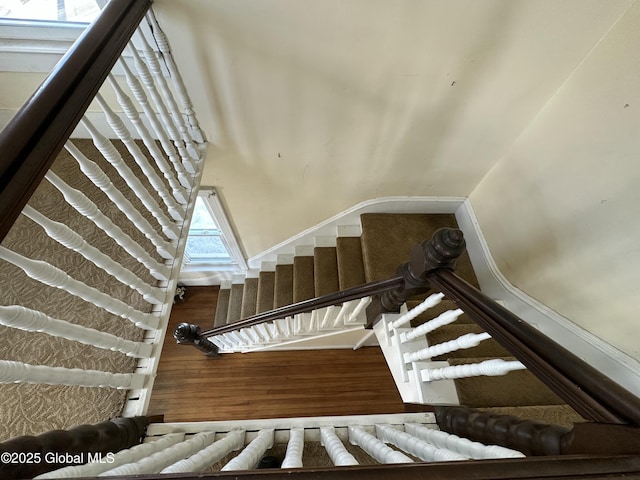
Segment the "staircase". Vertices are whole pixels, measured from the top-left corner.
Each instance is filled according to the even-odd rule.
[[[225,352],[245,352],[270,349],[322,348],[326,346],[357,348],[364,345],[380,345],[405,403],[433,404],[438,403],[458,404],[545,422],[566,425],[582,419],[527,370],[514,371],[505,376],[480,376],[426,383],[406,373],[406,365],[397,359],[398,349],[382,331],[383,326],[399,316],[388,315],[375,327],[375,337],[365,327],[364,307],[367,301],[362,302],[354,302],[233,332],[226,343],[224,338],[211,338]],[[280,256],[281,264],[265,264],[257,276],[220,290],[214,323],[215,327],[232,324],[251,315],[366,283],[393,277],[398,266],[406,261],[413,246],[431,237],[436,230],[445,227],[457,227],[455,216],[446,214],[375,214],[361,215],[361,225],[338,229],[344,231],[361,231],[361,236],[320,237],[315,244],[296,247],[297,256]],[[496,359],[512,362],[516,360],[492,338],[476,346],[432,357],[428,362],[418,362],[414,367],[437,367],[476,364]],[[482,333],[482,329],[462,313],[455,322],[441,327],[413,341],[410,346],[413,350],[456,340],[465,335]],[[413,319],[408,327],[416,328],[443,313],[458,308],[447,298]],[[479,285],[466,252],[456,264],[456,273],[473,285]],[[407,309],[415,308],[424,299],[417,298],[407,302]]]

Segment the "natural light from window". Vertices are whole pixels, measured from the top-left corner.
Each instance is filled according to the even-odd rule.
[[[96,0],[0,0],[0,17],[18,20],[29,20],[66,22],[89,23],[100,13],[100,7]]]
[[[202,197],[198,196],[196,200],[196,204],[186,246],[186,253],[189,263],[229,264],[233,262],[233,259],[229,252],[221,231],[218,227],[209,208]]]

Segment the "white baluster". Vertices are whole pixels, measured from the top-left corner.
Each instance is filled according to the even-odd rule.
[[[401,327],[403,325],[409,322],[425,311],[435,306],[441,302],[442,298],[444,298],[444,294],[440,293],[436,293],[431,295],[420,304],[404,314],[394,321],[389,325],[389,330]]]
[[[365,297],[360,299],[357,305],[352,313],[348,317],[347,323],[353,323],[357,321],[359,315],[363,312],[366,307],[371,301],[371,297]]]
[[[0,324],[10,327],[32,332],[40,332],[108,350],[117,351],[136,358],[147,358],[151,357],[153,345],[124,339],[114,335],[51,317],[41,312],[25,308],[21,306],[15,305],[11,306],[0,306]]]
[[[201,472],[221,459],[230,452],[243,448],[245,435],[244,431],[235,430],[230,432],[221,440],[217,441],[188,458],[179,461],[165,468],[160,472],[161,474],[176,473]]]
[[[140,312],[129,305],[73,278],[63,271],[43,261],[29,259],[4,247],[0,246],[0,258],[19,267],[30,277],[47,285],[58,288],[89,302],[111,313],[122,317],[132,322],[137,326],[144,329],[155,330],[159,324],[159,318],[151,314]]]
[[[212,337],[208,337],[208,339],[221,349],[224,349],[233,348],[233,345],[224,338],[225,337],[219,336],[214,336]]]
[[[199,126],[197,119],[180,73],[174,61],[172,53],[168,42],[156,19],[152,9],[147,12],[147,17],[149,21],[153,26],[152,32],[164,60],[170,73],[170,77],[173,79],[177,95],[181,103],[188,121],[192,136],[197,143],[204,143],[204,138]]]
[[[192,162],[200,160],[200,154],[195,146],[185,123],[183,116],[176,103],[172,92],[168,85],[161,68],[156,52],[152,49],[147,41],[145,36],[141,33],[139,38],[145,58],[150,69],[156,80],[156,84],[160,86],[160,91],[169,110],[172,118],[179,131],[179,136],[190,154]],[[178,138],[174,136],[174,141]]]
[[[281,468],[302,468],[303,466],[304,433],[304,428],[292,428],[290,431],[290,437],[287,446],[286,453],[281,465]]]
[[[124,373],[114,373],[92,370],[84,370],[77,368],[54,367],[28,364],[19,362],[0,360],[0,383],[19,383],[61,385],[70,385],[92,387],[108,387],[120,389],[140,389],[145,385],[147,376],[142,374]]]
[[[478,363],[453,366],[431,369],[421,369],[421,375],[422,381],[427,382],[445,379],[454,379],[478,376],[501,376],[515,370],[527,369],[524,365],[518,361],[505,361],[501,359],[493,359]]]
[[[425,426],[417,424],[405,424],[405,431],[411,435],[433,444],[438,447],[451,450],[473,459],[500,458],[516,458],[525,457],[525,455],[518,451],[496,445],[486,445],[442,431],[425,427]]]
[[[400,342],[405,343],[424,335],[441,327],[455,321],[458,317],[464,313],[460,308],[455,310],[450,310],[443,313],[437,317],[417,327],[408,332],[404,332],[400,334]]]
[[[129,96],[125,94],[120,85],[111,73],[108,77],[110,83],[116,94],[118,100],[128,118],[132,122],[146,147],[154,159],[156,163],[172,190],[173,198],[165,197],[163,192],[159,192],[170,214],[174,220],[179,221],[184,220],[185,214],[184,208],[178,204],[186,204],[188,196],[184,188],[177,179],[171,167],[164,157],[156,142],[148,130]]]
[[[364,451],[381,463],[411,463],[414,461],[402,453],[391,448],[374,436],[370,434],[360,427],[354,427],[350,426],[348,430],[349,432],[349,440],[352,444],[360,446]]]
[[[140,56],[136,48],[130,44],[129,51],[133,57],[135,66],[142,81],[155,104],[164,128],[172,140],[174,145],[178,152],[182,161],[182,164],[186,171],[193,174],[195,171],[195,167],[190,156],[185,147],[185,145],[179,137],[175,124],[168,111],[161,96],[158,92],[152,75],[147,66]]]
[[[64,224],[53,221],[28,205],[21,212],[26,216],[41,226],[49,236],[64,246],[79,253],[85,258],[104,270],[122,283],[129,286],[139,292],[147,302],[158,305],[164,304],[166,293],[160,289],[147,284],[134,274],[87,242],[78,234]]]
[[[169,268],[161,264],[148,254],[139,244],[134,241],[99,210],[95,204],[81,192],[71,187],[50,170],[45,174],[45,178],[55,186],[62,194],[67,202],[82,215],[90,219],[110,237],[123,248],[139,262],[149,269],[152,276],[159,280],[168,280],[170,273]]]
[[[133,139],[128,129],[117,114],[110,108],[108,104],[99,93],[95,97],[102,109],[112,129],[127,148],[149,182],[169,209],[173,209],[176,214],[179,214],[178,205],[167,189],[164,183],[138,145]],[[158,209],[156,220],[162,227],[164,232],[167,237],[174,240],[178,238],[179,234],[179,228]],[[181,221],[181,218],[176,219]]]
[[[485,332],[478,334],[466,334],[456,339],[419,350],[415,352],[404,352],[404,359],[405,363],[409,363],[414,362],[431,359],[433,357],[441,355],[462,349],[466,349],[474,347],[480,344],[481,341],[491,338],[489,334]]]
[[[137,445],[125,450],[120,451],[114,454],[110,462],[100,463],[101,462],[88,463],[83,465],[64,467],[63,468],[42,474],[33,478],[40,479],[67,478],[92,477],[97,476],[103,472],[127,464],[132,463],[178,443],[184,441],[184,433],[172,433],[159,438],[151,442]]]
[[[332,461],[336,466],[359,465],[358,461],[348,451],[335,433],[334,427],[323,427],[320,429],[321,437],[321,444],[324,446]]]
[[[167,133],[158,119],[157,115],[149,103],[147,97],[141,84],[131,70],[125,60],[121,56],[120,63],[124,71],[127,83],[139,104],[141,105],[146,116],[170,161],[181,185],[186,188],[191,188],[191,181],[182,164],[179,155],[173,145]],[[183,202],[179,197],[175,198],[182,203],[187,204],[186,195]],[[142,67],[146,69],[146,64]]]
[[[248,445],[244,449],[239,455],[234,458],[221,469],[221,471],[248,470],[255,468],[259,461],[267,450],[273,446],[274,438],[274,429],[264,429],[259,431],[257,437]]]
[[[273,339],[268,328],[269,324],[265,323],[261,323],[263,324],[259,324],[255,325],[255,329],[262,340],[262,343],[267,342],[267,343],[271,341]]]
[[[94,144],[104,157],[115,169],[145,207],[164,229],[165,227],[170,231],[175,228],[167,218],[159,205],[125,162],[110,140],[103,136],[85,117],[80,121],[90,133]],[[108,195],[116,205],[142,232],[156,247],[159,253],[166,259],[172,259],[175,251],[175,246],[163,241],[142,215],[132,206],[128,200],[123,201],[123,196],[111,183],[106,175],[102,174],[109,183],[103,182],[98,183],[100,176],[87,176]],[[84,157],[79,150],[75,149],[74,158],[78,154]],[[118,192],[120,199],[114,192]],[[141,221],[141,225],[136,224]]]
[[[142,474],[159,473],[162,469],[196,453],[215,441],[216,432],[203,432],[196,435],[190,439],[176,444],[140,459],[134,463],[128,463],[103,472],[98,476],[116,476],[120,475],[125,476]]]
[[[376,436],[384,442],[392,443],[404,451],[413,455],[425,461],[445,461],[466,460],[470,458],[448,449],[439,448],[431,444],[417,438],[405,432],[397,430],[389,425],[376,425]]]

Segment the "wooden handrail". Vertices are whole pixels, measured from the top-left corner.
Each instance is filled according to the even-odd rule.
[[[207,330],[200,333],[201,336],[210,336],[222,334],[274,320],[288,317],[303,313],[308,313],[320,308],[341,304],[348,301],[354,300],[373,295],[377,295],[400,287],[404,281],[402,277],[395,277],[387,280],[372,282],[322,296],[292,304],[248,317],[237,322]]]
[[[15,437],[0,444],[0,452],[4,461],[0,461],[0,473],[3,478],[32,478],[37,475],[64,467],[67,463],[76,464],[85,462],[90,454],[104,455],[126,449],[141,443],[151,418],[144,416],[139,417],[117,418],[92,425],[82,425],[66,430],[53,430],[37,436],[27,436]]]
[[[508,350],[555,393],[585,418],[599,422],[628,424],[640,427],[640,399],[572,353],[522,320],[517,316],[488,297],[450,270],[443,269],[430,272],[427,276],[428,281],[434,288],[438,289],[461,308],[497,341]]]
[[[366,465],[343,467],[288,469],[264,469],[260,470],[204,473],[198,472],[170,474],[172,479],[263,480],[280,480],[284,478],[296,480],[370,480],[461,479],[472,478],[476,480],[557,479],[574,480],[578,478],[604,479],[613,478],[638,478],[640,474],[640,456],[635,455],[615,456],[604,455],[588,456],[555,456],[473,461],[441,462],[420,462],[400,464]],[[143,474],[134,476],[139,480],[163,480],[167,478],[167,474]],[[130,480],[132,476],[112,476],[112,480]]]
[[[151,4],[151,0],[111,0],[100,15],[74,44],[38,89],[29,99],[0,134],[0,241],[2,241],[80,120]]]

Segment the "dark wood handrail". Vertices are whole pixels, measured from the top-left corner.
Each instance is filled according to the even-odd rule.
[[[74,44],[38,89],[29,99],[0,134],[0,241],[2,241],[80,120],[151,4],[151,0],[111,0],[100,15]]]
[[[265,469],[248,471],[197,473],[183,473],[171,474],[171,479],[266,480],[280,480],[284,478],[296,480],[405,480],[428,479],[434,480],[453,479],[472,479],[476,480],[559,479],[574,480],[580,478],[598,479],[623,478],[638,478],[640,474],[640,457],[636,455],[617,456],[599,455],[593,456],[571,455],[504,459],[484,459],[480,461],[433,462],[420,462],[401,464],[363,465],[343,467],[290,469]],[[166,474],[144,474],[134,476],[138,480],[166,480]],[[130,480],[132,476],[112,476],[111,480]],[[102,477],[84,477],[97,479]]]
[[[640,399],[572,353],[522,320],[517,316],[488,297],[450,270],[443,269],[430,272],[427,277],[430,284],[441,291],[461,308],[497,341],[508,350],[555,393],[585,418],[602,423],[621,423],[640,426]]]
[[[141,417],[117,418],[92,425],[82,425],[66,430],[53,430],[37,436],[27,436],[15,437],[0,444],[0,452],[4,461],[0,461],[0,475],[4,478],[29,478],[72,464],[82,463],[87,460],[90,454],[106,455],[110,452],[116,452],[140,444],[152,417],[140,416]],[[72,461],[66,461],[68,457],[73,457]],[[76,460],[81,458],[83,462]]]
[[[400,287],[404,281],[402,277],[395,277],[387,280],[372,282],[322,296],[288,305],[255,315],[227,325],[214,328],[200,333],[201,336],[209,336],[222,334],[274,320],[288,317],[303,313],[308,313],[320,308],[341,304],[345,302],[383,293]]]

